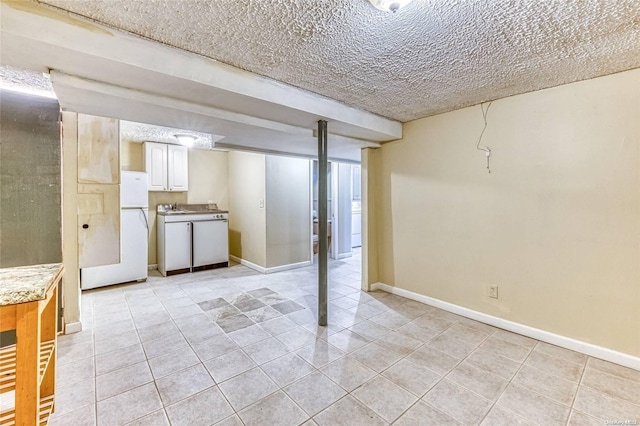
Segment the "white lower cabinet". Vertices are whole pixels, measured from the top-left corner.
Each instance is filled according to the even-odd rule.
[[[228,266],[228,220],[210,220],[215,215],[175,215],[171,216],[158,215],[157,235],[158,269],[164,277],[173,272],[185,272],[224,266]]]
[[[165,270],[168,271],[191,268],[191,222],[176,222],[174,223],[165,223],[164,227],[165,235],[164,253],[165,265]]]
[[[216,220],[214,221],[203,221],[193,222],[193,268],[197,267],[228,262],[228,221]]]

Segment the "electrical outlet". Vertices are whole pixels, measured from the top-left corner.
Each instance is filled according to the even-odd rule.
[[[498,286],[489,286],[489,297],[492,298],[498,299]]]
[[[259,208],[264,208],[265,203],[264,200],[265,199],[260,199],[258,204],[259,206]]]

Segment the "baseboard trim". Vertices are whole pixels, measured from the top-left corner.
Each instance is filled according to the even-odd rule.
[[[76,322],[65,323],[64,333],[66,334],[70,334],[77,333],[81,331],[82,331],[82,325],[80,321],[76,321]]]
[[[349,253],[339,253],[338,255],[338,259],[342,259],[350,257],[352,257],[352,252],[347,252]]]
[[[265,274],[266,272],[266,268],[241,258],[231,255],[229,255],[229,259],[242,265],[261,273]]]
[[[591,356],[640,371],[640,358],[603,347],[518,323],[497,317],[427,296],[378,282],[370,285],[370,291],[380,290],[435,307],[506,330]]]
[[[308,266],[312,265],[312,261],[307,261],[290,264],[267,268],[261,266],[241,258],[231,255],[229,255],[230,260],[241,264],[261,273],[266,274],[274,273]]]
[[[278,266],[276,267],[266,268],[266,274],[268,274],[278,272],[305,267],[310,266],[312,265],[312,261],[305,261],[301,262]]]
[[[158,265],[156,264],[152,264],[148,265],[148,270],[157,270]]]

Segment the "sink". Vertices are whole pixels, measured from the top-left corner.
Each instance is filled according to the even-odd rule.
[[[169,211],[165,211],[164,214],[167,215],[175,215],[184,214],[187,212],[175,210],[171,210]]]

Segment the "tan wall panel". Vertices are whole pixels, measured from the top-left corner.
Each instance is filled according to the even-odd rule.
[[[80,268],[90,267],[120,263],[120,203],[119,184],[78,184],[77,194],[78,234],[78,262]]]
[[[262,267],[266,267],[266,214],[264,206],[260,208],[260,200],[265,201],[265,156],[261,154],[256,154],[240,152],[229,152],[229,208],[230,254],[253,263]]]
[[[98,183],[115,184],[119,183],[119,172],[120,168],[119,157],[119,120],[111,118],[100,117],[83,114],[78,114],[78,183]]]

